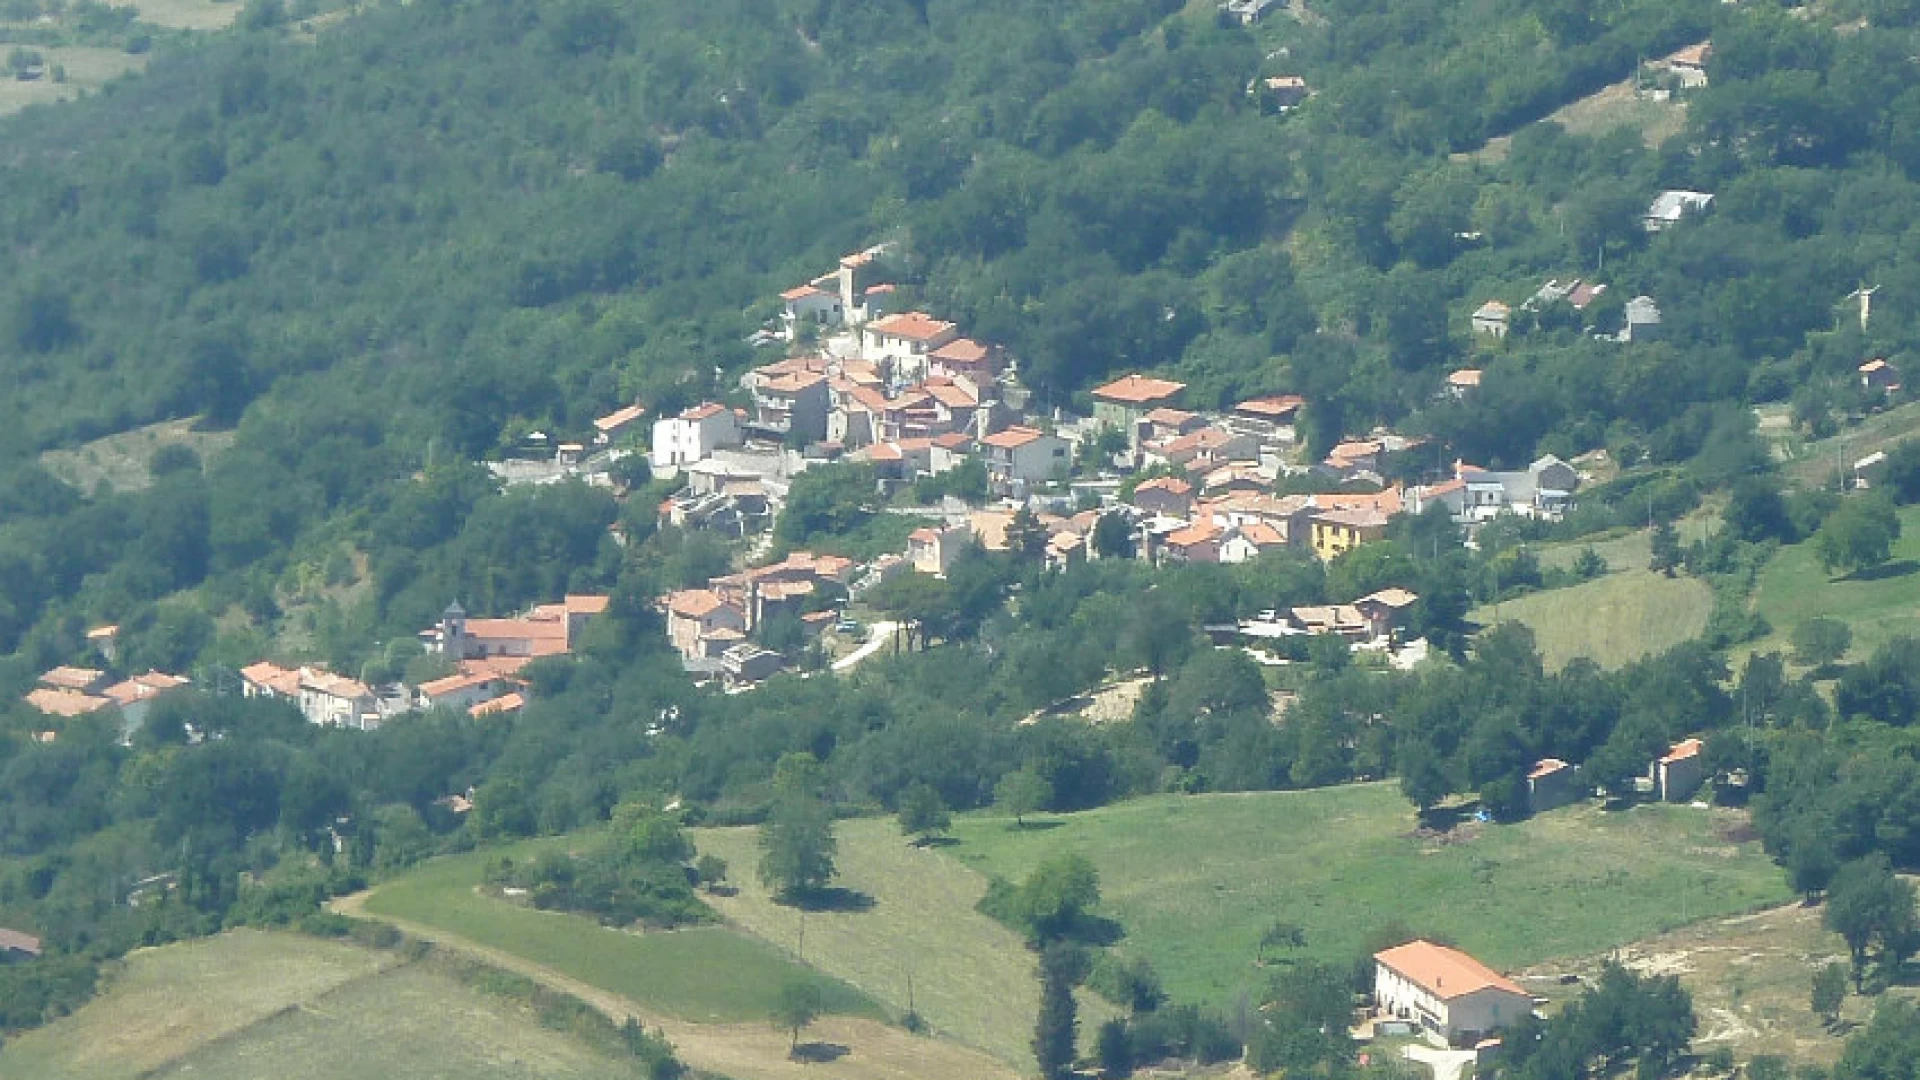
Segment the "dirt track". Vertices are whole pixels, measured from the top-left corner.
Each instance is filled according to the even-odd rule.
[[[987,1054],[938,1039],[921,1037],[869,1020],[840,1017],[824,1017],[806,1030],[807,1042],[845,1051],[831,1061],[798,1062],[788,1056],[788,1036],[765,1023],[701,1024],[660,1016],[626,998],[568,976],[556,970],[423,924],[366,913],[367,891],[336,899],[328,906],[338,914],[386,922],[412,936],[458,950],[581,999],[619,1023],[631,1017],[649,1029],[663,1032],[682,1061],[693,1068],[742,1080],[1014,1080],[1020,1075]]]

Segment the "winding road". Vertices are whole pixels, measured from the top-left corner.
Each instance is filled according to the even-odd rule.
[[[897,622],[883,621],[871,624],[868,640],[851,653],[833,662],[830,668],[835,672],[844,672],[850,670],[886,646],[899,627]]]

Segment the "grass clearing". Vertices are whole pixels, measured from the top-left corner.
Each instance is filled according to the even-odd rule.
[[[209,1042],[229,1036],[301,1002],[316,998],[346,983],[374,976],[398,958],[303,936],[237,930],[208,939],[132,953],[102,996],[56,1025],[29,1032],[8,1043],[0,1061],[0,1075],[94,1077],[132,1076],[156,1069]]]
[[[84,92],[97,91],[115,77],[144,67],[147,57],[127,53],[121,49],[81,46],[27,46],[33,51],[40,53],[46,64],[45,74],[35,80],[22,81],[7,75],[0,75],[0,115],[14,113],[33,105],[54,104],[76,98]],[[0,42],[0,55],[8,54],[17,46],[13,43]],[[53,75],[55,65],[64,69],[65,81],[55,81]]]
[[[1804,484],[1817,485],[1829,481],[1837,469],[1850,469],[1853,463],[1877,451],[1889,451],[1920,431],[1920,402],[1912,402],[1870,414],[1860,422],[1829,438],[1811,442],[1801,442],[1788,438],[1776,443],[1776,454],[1786,460],[1788,475]]]
[[[1499,620],[1521,622],[1533,630],[1546,665],[1556,669],[1583,655],[1611,669],[1692,639],[1704,631],[1712,605],[1711,591],[1704,582],[1685,576],[1668,578],[1645,569],[1644,561],[1636,568],[1618,571],[1578,585],[1528,595],[1498,604]],[[1495,607],[1487,606],[1475,609],[1467,617],[1485,626],[1495,623]]]
[[[1787,899],[1785,879],[1753,842],[1726,839],[1745,822],[1740,813],[1657,805],[1609,814],[1592,807],[1571,807],[1513,826],[1464,826],[1443,843],[1415,836],[1413,811],[1394,785],[1382,783],[1299,792],[1155,797],[1052,820],[1047,828],[1014,829],[1001,817],[969,816],[956,822],[960,843],[945,852],[984,872],[1017,879],[1048,856],[1077,851],[1098,867],[1106,910],[1127,930],[1120,948],[1149,958],[1176,999],[1224,1006],[1265,978],[1253,964],[1259,935],[1276,919],[1304,926],[1312,955],[1341,962],[1352,958],[1369,932],[1396,920],[1418,932],[1446,935],[1490,964],[1503,969],[1598,952],[1706,917],[1750,910]]]
[[[1547,119],[1560,124],[1570,133],[1592,137],[1606,134],[1624,126],[1637,130],[1648,148],[1655,148],[1685,128],[1688,107],[1682,102],[1645,97],[1636,92],[1633,79],[1606,86],[1593,94],[1570,103],[1553,112]]]
[[[214,1043],[153,1076],[155,1080],[254,1080],[267,1068],[276,1080],[333,1080],[340,1077],[392,1076],[418,1080],[463,1080],[477,1074],[501,1080],[637,1080],[643,1074],[636,1064],[612,1060],[559,1031],[547,1029],[524,1007],[473,990],[448,977],[411,967],[343,987],[333,994],[283,1011],[234,1039]]]
[[[1024,1071],[1032,1067],[1028,1043],[1039,1000],[1034,958],[1016,934],[976,911],[973,906],[984,893],[987,879],[935,850],[912,847],[890,817],[842,821],[838,827],[838,885],[874,899],[868,910],[810,912],[805,917],[805,960],[867,992],[903,1016],[908,1007],[910,977],[912,1004],[938,1033],[990,1053]],[[799,948],[800,914],[793,908],[776,905],[752,871],[758,860],[757,829],[710,829],[693,834],[699,849],[726,858],[739,893],[711,901],[729,920],[786,950]],[[1084,1031],[1095,1026],[1083,1018]]]
[[[1809,618],[1822,617],[1844,621],[1853,628],[1853,643],[1848,655],[1855,660],[1868,656],[1876,647],[1897,636],[1920,634],[1920,506],[1899,509],[1903,535],[1893,546],[1891,562],[1878,573],[1863,580],[1852,577],[1834,581],[1822,567],[1810,542],[1781,548],[1762,570],[1754,595],[1756,610],[1769,621],[1773,634],[1749,646],[1754,651],[1789,651],[1792,629]]]
[[[204,432],[194,430],[195,419],[167,421],[100,438],[71,449],[44,451],[39,462],[51,474],[83,493],[91,493],[104,481],[117,491],[141,490],[151,485],[149,466],[155,452],[168,445],[185,445],[196,452],[204,463],[227,448],[235,438],[232,431]]]
[[[699,1022],[763,1021],[773,1014],[781,985],[790,978],[816,978],[822,986],[826,1013],[878,1018],[884,1015],[878,1004],[845,983],[807,971],[770,945],[727,928],[709,927],[643,934],[603,927],[580,916],[535,910],[478,892],[485,863],[503,852],[496,850],[436,859],[373,892],[365,901],[365,912],[441,929],[467,940],[555,970],[670,1017]],[[508,849],[515,858],[534,852],[539,846],[531,844]]]
[[[1656,100],[1637,94],[1633,78],[1609,85],[1560,107],[1538,122],[1559,124],[1569,132],[1590,137],[1605,134],[1622,127],[1636,129],[1647,147],[1655,148],[1686,127],[1687,106],[1681,102]],[[1478,150],[1453,156],[1458,158],[1503,161],[1508,153],[1512,137],[1510,133],[1492,138]]]
[[[166,1080],[250,1080],[267,1074],[283,1080],[327,1080],[347,1076],[403,1076],[413,1080],[458,1080],[478,1074],[510,1080],[638,1080],[634,1063],[615,1060],[562,1032],[543,1027],[528,1008],[469,987],[427,964],[406,964],[399,955],[290,934],[240,930],[207,939],[135,953],[105,993],[72,1016],[17,1038],[0,1055],[0,1075],[50,1080]]]
[[[233,22],[244,5],[237,0],[136,0],[135,5],[141,21],[161,27],[201,31],[222,29]]]
[[[1581,541],[1546,546],[1537,550],[1536,555],[1543,569],[1571,569],[1583,551],[1590,547],[1606,562],[1609,571],[1643,569],[1648,566],[1651,556],[1651,533],[1643,529]]]

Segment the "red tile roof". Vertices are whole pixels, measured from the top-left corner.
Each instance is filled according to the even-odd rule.
[[[1418,601],[1418,595],[1407,589],[1396,587],[1388,587],[1353,601],[1356,605],[1370,602],[1396,609],[1410,606]]]
[[[1672,745],[1669,751],[1658,760],[1663,764],[1670,764],[1695,757],[1704,749],[1704,743],[1699,738],[1689,738]]]
[[[428,698],[438,698],[465,690],[480,687],[493,680],[491,676],[477,672],[462,672],[423,683],[418,688],[419,693]]]
[[[1388,515],[1374,509],[1351,509],[1347,510],[1329,510],[1315,514],[1312,520],[1333,525],[1359,529],[1384,527],[1388,522]]]
[[[1538,780],[1569,768],[1568,762],[1554,758],[1543,758],[1537,762],[1527,774],[1527,780]]]
[[[150,669],[146,674],[135,676],[104,690],[103,694],[117,704],[124,706],[188,684],[188,679]]]
[[[1185,496],[1190,495],[1194,486],[1188,481],[1171,477],[1160,477],[1142,482],[1135,487],[1136,496],[1140,491],[1164,491],[1171,495],[1178,496]]]
[[[1093,391],[1094,398],[1129,404],[1142,404],[1171,400],[1186,388],[1187,384],[1140,375],[1136,373],[1125,376]]]
[[[1688,46],[1679,50],[1667,57],[1667,62],[1674,65],[1694,67],[1703,67],[1712,52],[1712,45],[1710,41]]]
[[[1233,411],[1243,415],[1260,417],[1273,420],[1279,420],[1291,415],[1305,404],[1304,398],[1296,395],[1269,395],[1241,402],[1233,407]]]
[[[1325,510],[1373,510],[1388,515],[1401,512],[1404,506],[1401,488],[1395,486],[1373,494],[1357,493],[1324,493],[1313,496],[1316,507]]]
[[[1271,525],[1260,521],[1256,521],[1238,527],[1238,532],[1257,548],[1285,546],[1285,538]]]
[[[1189,547],[1217,540],[1224,531],[1210,523],[1195,523],[1167,535],[1165,541],[1170,547]]]
[[[244,680],[267,688],[277,694],[289,697],[297,695],[301,678],[297,670],[284,668],[271,662],[262,660],[242,668],[240,672]]]
[[[761,389],[772,394],[798,394],[826,381],[826,376],[817,373],[801,372],[783,374],[767,380],[761,384]]]
[[[1463,952],[1421,939],[1374,954],[1378,963],[1401,975],[1442,1000],[1451,1000],[1491,988],[1518,995],[1531,997],[1521,987]]]
[[[28,704],[46,715],[69,718],[93,712],[111,703],[108,699],[64,689],[37,688],[26,695],[25,699]]]
[[[63,665],[53,668],[42,674],[39,681],[49,687],[79,691],[83,691],[97,683],[104,677],[104,673],[96,669],[67,666]]]
[[[626,425],[638,419],[645,414],[646,409],[636,403],[597,419],[594,423],[596,428],[604,432]]]
[[[953,323],[938,320],[923,312],[905,312],[883,318],[869,325],[869,329],[877,334],[917,341],[926,341],[941,336],[955,328]]]
[[[673,614],[694,618],[701,618],[724,606],[724,601],[712,591],[703,589],[681,591],[670,594],[667,598],[667,609]]]
[[[1042,437],[1045,433],[1034,428],[1015,426],[985,437],[980,441],[985,445],[1002,449],[1015,449],[1029,444]]]
[[[984,346],[969,338],[962,337],[953,340],[941,346],[930,354],[931,358],[960,363],[977,363],[986,359],[990,351]]]
[[[501,697],[475,704],[469,710],[470,716],[477,717],[515,712],[519,711],[527,703],[524,695],[518,692],[511,692]]]
[[[41,939],[19,931],[0,928],[0,952],[9,951],[17,952],[32,956],[39,956],[42,951]]]
[[[945,384],[928,384],[927,394],[936,401],[950,409],[959,408],[975,408],[978,404],[978,397],[959,386],[949,383]]]
[[[364,684],[357,680],[329,672],[322,669],[303,668],[300,673],[302,690],[309,690],[341,699],[357,699],[371,696],[371,690]]]

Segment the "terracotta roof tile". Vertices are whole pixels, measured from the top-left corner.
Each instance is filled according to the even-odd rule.
[[[1131,404],[1141,404],[1172,399],[1186,388],[1187,384],[1135,374],[1130,374],[1092,391],[1095,398]]]
[[[25,702],[46,715],[67,718],[87,714],[111,704],[108,699],[67,689],[37,688],[26,695]]]
[[[954,330],[954,324],[936,319],[924,312],[904,312],[888,316],[870,324],[868,328],[877,334],[917,341],[928,341]]]
[[[1451,1000],[1490,988],[1530,997],[1520,986],[1464,953],[1422,939],[1374,954],[1376,961],[1413,982],[1438,998]]]
[[[1016,426],[984,437],[981,442],[985,445],[1001,449],[1015,449],[1029,444],[1042,437],[1045,433],[1033,428]]]
[[[646,409],[639,404],[631,405],[599,418],[594,421],[595,427],[603,432],[611,430],[633,422],[645,414]]]

